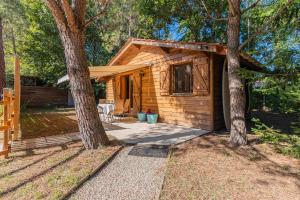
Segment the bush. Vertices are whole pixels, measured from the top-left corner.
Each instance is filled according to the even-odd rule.
[[[278,152],[283,154],[292,156],[292,157],[300,159],[300,137],[296,135],[289,135],[285,133],[280,132],[280,131],[267,126],[258,119],[253,117],[252,122],[254,122],[254,127],[250,130],[254,133],[259,136],[262,142],[269,143],[273,145]]]

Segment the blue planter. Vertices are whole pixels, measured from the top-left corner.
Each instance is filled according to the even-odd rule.
[[[138,120],[141,122],[146,121],[146,114],[144,112],[140,112],[136,115],[138,116]]]
[[[147,121],[149,124],[153,124],[157,123],[158,115],[159,114],[147,114]]]

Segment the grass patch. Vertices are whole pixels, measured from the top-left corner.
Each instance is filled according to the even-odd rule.
[[[21,114],[21,121],[22,139],[26,139],[49,136],[58,135],[77,132],[79,131],[78,124],[76,116],[74,109],[66,109],[51,108],[47,109],[29,109]]]
[[[275,147],[276,151],[285,155],[287,155],[300,159],[300,136],[291,134],[284,133],[278,130],[271,127],[269,127],[256,118],[251,119],[254,123],[254,127],[251,129],[253,133],[259,136],[260,136],[261,141],[267,143],[271,144]]]
[[[71,188],[92,171],[107,158],[113,154],[120,146],[114,146],[96,149],[97,150],[82,150],[83,148],[81,142],[76,142],[78,143],[69,144],[63,147],[54,147],[39,149],[35,149],[29,152],[25,151],[16,152],[14,156],[7,159],[0,159],[0,164],[1,168],[0,175],[0,199],[6,199],[10,200],[17,199],[25,200],[46,199],[57,199],[66,193]]]

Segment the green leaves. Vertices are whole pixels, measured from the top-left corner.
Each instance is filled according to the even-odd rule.
[[[253,117],[252,122],[254,123],[254,127],[250,130],[255,134],[258,135],[262,141],[263,142],[269,143],[273,145],[277,151],[283,154],[292,156],[299,159],[300,157],[300,136],[298,135],[289,135],[280,131],[267,126],[258,119]]]

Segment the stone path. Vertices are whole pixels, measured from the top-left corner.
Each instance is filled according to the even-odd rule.
[[[108,134],[128,144],[136,145],[123,149],[109,165],[84,184],[70,199],[88,200],[92,199],[107,200],[154,200],[158,199],[163,182],[167,162],[168,152],[168,147],[208,133],[209,131],[198,129],[163,123],[151,124],[136,122],[129,123],[127,122],[117,122],[119,123],[107,124],[105,126]]]
[[[163,182],[167,161],[168,147],[164,146],[138,145],[135,146],[127,147],[121,151],[111,163],[105,168],[84,184],[70,199],[91,200],[91,199],[106,200],[151,200],[158,199]]]

